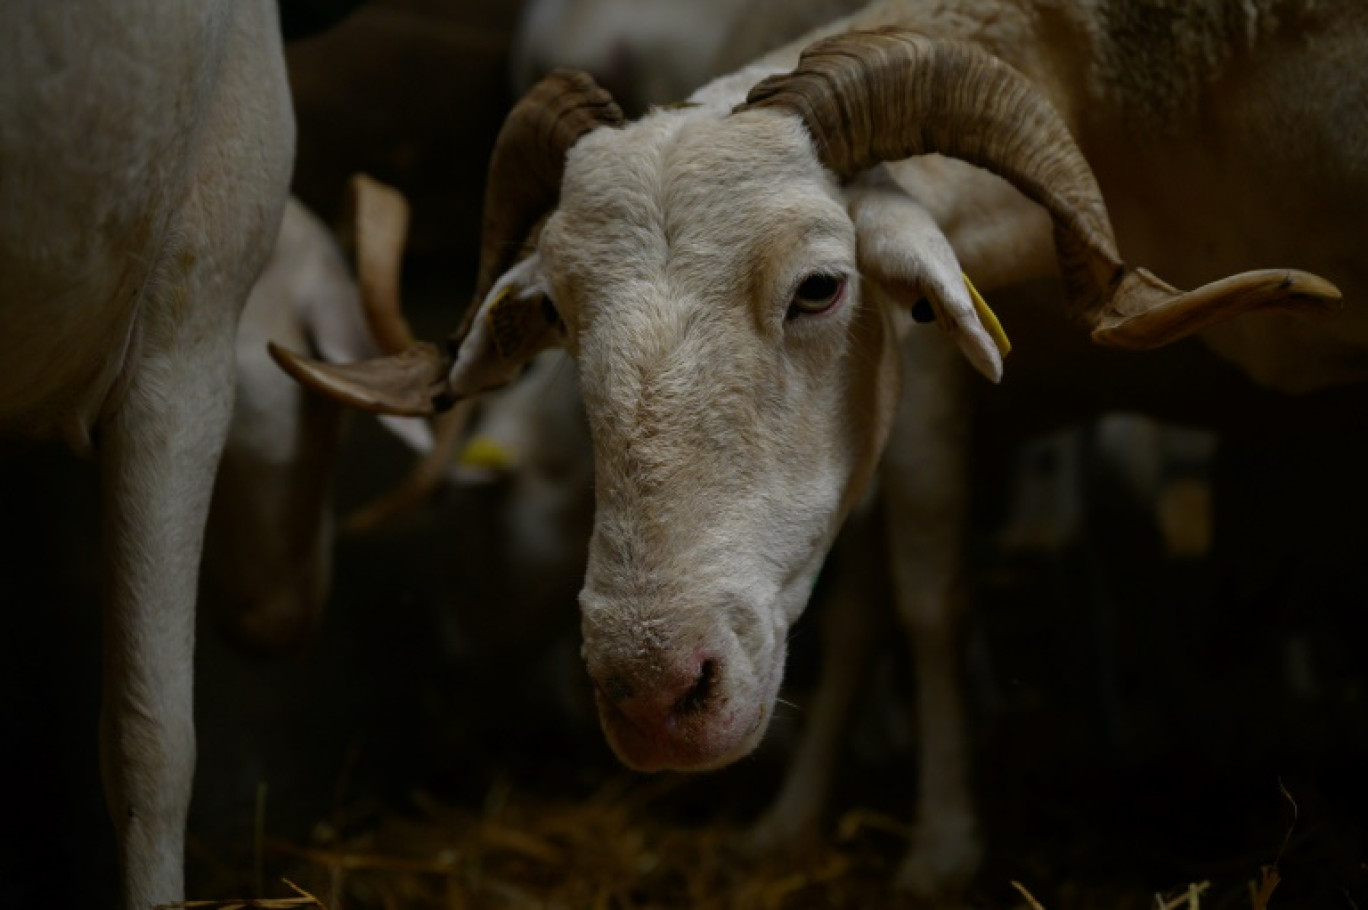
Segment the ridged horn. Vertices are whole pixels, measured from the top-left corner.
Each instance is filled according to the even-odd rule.
[[[610,94],[583,71],[556,69],[534,85],[510,111],[496,140],[487,176],[479,267],[473,301],[459,335],[463,337],[479,306],[499,276],[518,260],[524,245],[537,223],[554,208],[558,201],[567,152],[585,134],[601,126],[621,126],[625,119]]]
[[[473,301],[455,337],[444,352],[429,343],[416,342],[397,354],[355,364],[328,364],[271,344],[270,350],[279,365],[300,382],[349,405],[371,412],[407,416],[430,416],[453,405],[448,379],[454,352],[469,331],[480,305],[499,276],[517,260],[530,233],[557,202],[567,152],[584,134],[600,126],[622,124],[623,116],[611,96],[582,71],[556,70],[539,82],[511,110],[496,140],[488,173],[479,269]]]
[[[807,47],[793,73],[771,76],[754,87],[739,110],[767,108],[791,111],[803,119],[823,163],[843,179],[880,163],[934,152],[961,159],[1002,176],[1049,211],[1067,298],[1092,328],[1095,340],[1121,347],[1157,347],[1253,308],[1332,309],[1340,297],[1333,285],[1313,275],[1286,269],[1244,273],[1184,294],[1142,269],[1129,269],[1120,259],[1102,194],[1088,164],[1061,117],[1043,93],[1021,73],[981,49],[967,43],[936,39],[901,28],[836,35]]]
[[[415,337],[403,311],[400,288],[403,259],[410,219],[410,208],[401,191],[358,172],[349,179],[347,201],[344,219],[349,225],[348,232],[354,252],[363,313],[372,336],[384,354],[399,354],[415,342]]]

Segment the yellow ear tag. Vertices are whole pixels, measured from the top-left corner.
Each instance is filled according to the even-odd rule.
[[[513,456],[505,447],[487,436],[476,436],[469,441],[458,456],[458,464],[465,467],[483,469],[495,472],[507,472],[513,467]]]
[[[986,303],[967,275],[962,273],[963,279],[979,319],[997,347],[1001,356],[1005,357],[1010,353],[1012,346],[998,318]]]

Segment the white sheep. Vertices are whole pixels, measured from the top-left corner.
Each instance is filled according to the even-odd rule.
[[[639,108],[680,98],[720,71],[719,60],[745,54],[747,59],[786,42],[815,26],[864,5],[860,0],[726,0],[702,8],[688,0],[534,0],[524,6],[513,52],[515,89],[520,93],[552,68],[567,66],[584,70],[611,89],[618,102]],[[574,577],[576,586],[582,573],[592,513],[592,454],[572,360],[555,350],[542,355],[512,387],[482,397],[464,454],[446,474],[427,473],[428,485],[400,498],[406,506],[426,500],[435,486],[446,481],[458,487],[496,482],[503,511],[486,533],[497,536],[510,567],[509,579]],[[538,583],[537,587],[559,591],[563,585]],[[369,514],[363,527],[375,521]]]
[[[0,423],[3,434],[65,438],[76,450],[97,456],[101,478],[104,615],[104,686],[100,738],[103,779],[122,869],[124,906],[136,908],[182,899],[184,827],[195,755],[191,700],[195,589],[205,517],[232,407],[235,327],[249,290],[274,242],[290,175],[294,130],[275,5],[265,1],[174,4],[121,0],[72,6],[21,0],[0,10]]]
[[[858,0],[606,0],[532,0],[523,7],[511,55],[513,84],[519,95],[555,67],[582,69],[611,91],[617,101],[630,111],[644,110],[648,105],[677,101],[713,77],[822,24],[865,5]]]
[[[655,0],[625,3],[620,0],[534,0],[524,6],[512,54],[515,88],[520,94],[553,67],[583,69],[611,90],[619,102],[640,108],[681,98],[739,58],[749,59],[793,39],[817,25],[863,6],[862,0],[723,0],[703,9],[688,0]],[[561,352],[548,352],[513,387],[482,397],[467,449],[476,456],[440,477],[431,476],[432,486],[445,479],[458,485],[498,480],[506,511],[502,548],[520,571],[559,577],[568,572],[581,574],[590,521],[582,512],[592,478],[592,454],[572,366]],[[421,501],[416,495],[403,497],[405,504]]]
[[[750,0],[694,0],[533,0],[523,7],[511,55],[513,85],[520,94],[555,67],[572,67],[590,72],[630,109],[641,110],[649,104],[675,100],[692,91],[713,75],[712,64],[732,21]]]
[[[361,288],[331,231],[296,199],[288,200],[275,246],[243,309],[236,339],[236,394],[225,446],[218,470],[205,545],[205,570],[209,600],[234,640],[259,653],[298,652],[310,642],[330,590],[335,523],[331,481],[343,430],[343,410],[337,403],[307,394],[271,363],[266,347],[269,340],[314,352],[330,362],[350,362],[404,346],[408,329],[398,309],[398,279],[407,223],[407,204],[398,193],[360,175],[351,181],[351,225]],[[385,426],[418,451],[431,447],[422,422],[384,417]]]
[[[786,637],[835,534],[878,464],[892,552],[919,555],[891,562],[898,612],[911,634],[922,728],[917,835],[901,879],[915,890],[942,890],[972,869],[976,848],[967,783],[953,620],[965,509],[968,386],[947,337],[991,380],[1001,376],[1001,338],[961,277],[961,268],[987,289],[1060,270],[1073,313],[1106,345],[1151,348],[1199,331],[1258,380],[1295,391],[1360,378],[1365,320],[1299,321],[1271,311],[1220,324],[1243,311],[1335,308],[1339,292],[1317,276],[1285,270],[1239,274],[1185,294],[1117,258],[1103,190],[1128,251],[1191,284],[1276,257],[1322,269],[1355,296],[1363,282],[1354,227],[1368,195],[1362,123],[1339,114],[1363,109],[1362,57],[1368,17],[1352,4],[1269,3],[1156,5],[907,0],[877,4],[824,30],[829,40],[785,49],[697,91],[686,104],[623,125],[611,100],[581,75],[554,73],[511,113],[491,163],[481,274],[455,359],[420,345],[396,360],[338,370],[279,353],[295,376],[358,406],[413,414],[505,382],[539,349],[562,343],[578,362],[595,452],[596,516],[581,604],[585,656],[607,738],[623,762],[641,770],[714,768],[748,753],[764,733],[782,676]],[[911,330],[906,315],[925,297],[945,333]]]

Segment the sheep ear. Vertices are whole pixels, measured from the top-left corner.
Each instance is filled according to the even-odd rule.
[[[995,384],[1002,378],[1003,358],[1011,348],[999,322],[962,271],[952,247],[928,212],[888,179],[859,183],[850,189],[850,213],[856,229],[859,264],[865,278],[908,307],[917,321],[936,321],[953,336],[961,350],[975,368]]]
[[[298,354],[271,342],[270,353],[280,367],[302,384],[350,406],[373,413],[401,416],[432,416],[451,407],[456,401],[509,383],[535,354],[560,342],[564,328],[542,285],[538,257],[533,255],[508,271],[495,285],[470,321],[452,357],[428,342],[415,342],[399,353],[355,363],[333,364]]]
[[[458,397],[466,397],[506,385],[517,377],[527,363],[540,352],[559,345],[563,340],[564,326],[547,292],[541,273],[539,256],[534,254],[513,267],[497,281],[468,324],[468,329],[459,342],[450,376],[451,392]]]

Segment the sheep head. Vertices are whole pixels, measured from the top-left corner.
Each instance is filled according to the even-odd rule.
[[[585,661],[596,684],[601,720],[617,755],[636,769],[702,769],[727,763],[752,749],[765,729],[781,681],[787,631],[802,609],[837,529],[873,472],[896,405],[898,342],[914,304],[923,298],[974,365],[996,381],[1002,359],[971,300],[948,242],[916,203],[876,175],[879,162],[933,151],[966,159],[1007,177],[1052,214],[1067,292],[1102,341],[1143,346],[1164,343],[1238,310],[1330,295],[1320,280],[1287,271],[1228,279],[1229,286],[1188,296],[1120,263],[1098,188],[1057,113],[1021,75],[978,50],[903,32],[851,33],[813,45],[795,72],[762,82],[734,112],[707,105],[659,110],[628,126],[563,130],[514,196],[498,188],[502,139],[491,172],[486,236],[477,304],[451,360],[429,353],[413,401],[464,396],[506,381],[541,347],[562,343],[578,361],[595,454],[597,512],[581,600]],[[607,111],[586,86],[560,74],[550,90],[563,109]],[[549,137],[570,115],[540,116],[533,137]]]

